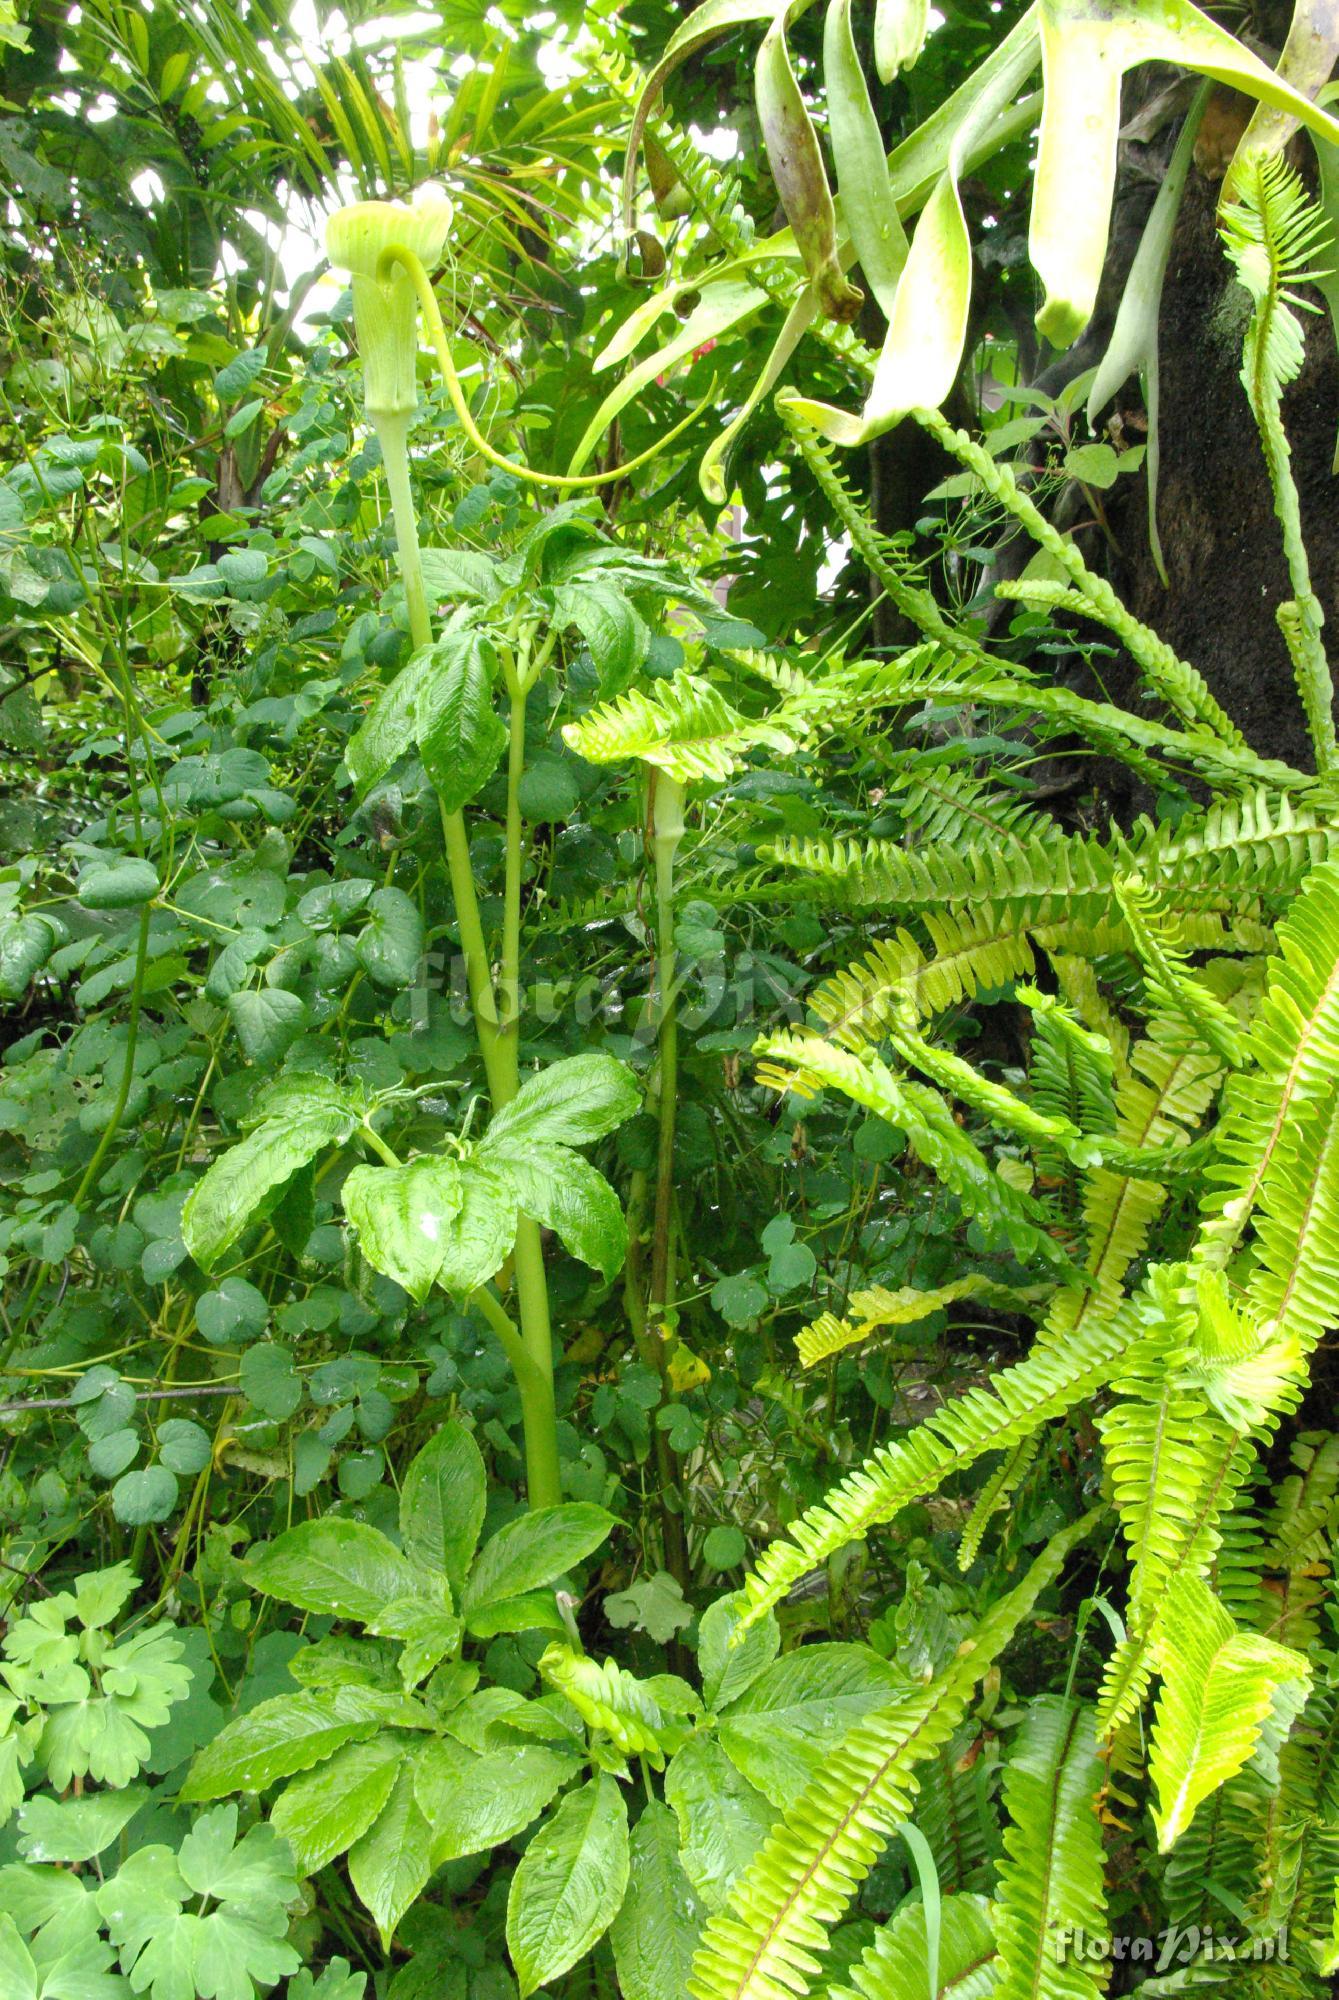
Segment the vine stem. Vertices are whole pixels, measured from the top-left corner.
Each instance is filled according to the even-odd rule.
[[[513,1264],[520,1321],[519,1346],[502,1341],[513,1367],[521,1397],[529,1500],[532,1507],[553,1506],[561,1501],[550,1313],[541,1234],[532,1218],[519,1217]],[[515,1097],[519,1086],[519,1022],[512,1020],[503,1028],[476,894],[468,833],[462,811],[441,813],[448,870],[464,957],[472,1011],[494,1112]],[[433,643],[408,461],[409,414],[368,411],[382,448],[412,643],[416,651]],[[515,960],[519,959],[520,821],[516,804],[516,840],[511,840],[512,798],[524,769],[524,691],[512,703],[509,761],[509,803],[504,908],[516,910]],[[485,1317],[502,1339],[499,1326],[481,1302]],[[504,994],[508,967],[504,955]]]

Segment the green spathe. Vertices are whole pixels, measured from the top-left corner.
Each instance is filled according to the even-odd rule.
[[[408,415],[416,408],[417,294],[412,280],[401,264],[382,265],[388,251],[407,248],[429,269],[441,259],[453,217],[453,203],[439,188],[420,188],[413,204],[373,201],[354,204],[334,211],[326,226],[326,248],[332,264],[350,274],[355,322],[364,376],[365,404],[370,417]]]

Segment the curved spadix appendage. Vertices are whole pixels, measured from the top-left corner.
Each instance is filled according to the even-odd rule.
[[[455,415],[472,446],[486,461],[523,482],[565,490],[586,490],[612,483],[659,456],[699,416],[714,394],[714,384],[704,400],[651,448],[607,472],[578,476],[544,473],[507,458],[488,443],[476,426],[458,375],[427,266],[438,262],[445,248],[454,211],[449,197],[435,191],[414,204],[363,202],[335,211],[326,227],[326,249],[333,265],[349,273],[364,381],[366,413],[376,429],[391,425],[401,432],[417,405],[416,362],[420,311]]]
[[[1058,348],[1071,345],[1091,318],[1105,259],[1117,161],[1121,81],[1127,69],[1156,60],[1206,75],[1292,116],[1331,143],[1339,144],[1339,124],[1188,0],[1039,0],[1044,96],[1030,226],[1029,255],[1046,295],[1037,319],[1038,330]]]

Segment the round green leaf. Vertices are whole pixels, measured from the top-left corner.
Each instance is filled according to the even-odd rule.
[[[112,1509],[117,1520],[128,1526],[156,1524],[167,1519],[175,1508],[178,1495],[178,1483],[174,1474],[163,1465],[155,1465],[141,1470],[125,1474],[112,1489]]]

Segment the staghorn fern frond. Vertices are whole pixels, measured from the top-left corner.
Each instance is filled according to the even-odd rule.
[[[646,690],[635,689],[564,727],[564,739],[578,754],[594,764],[638,760],[662,770],[678,784],[687,785],[702,780],[721,783],[733,774],[756,748],[767,748],[787,755],[796,748],[794,736],[771,721],[750,719],[734,708],[714,686],[697,676],[683,672]]]
[[[905,1905],[877,1933],[850,1975],[851,1984],[830,1988],[830,2000],[926,2000],[931,1991],[926,1912],[923,1902]],[[947,1896],[941,1904],[938,1945],[938,1981],[934,1989],[935,2000],[985,2000],[993,1992],[997,1974],[997,1957],[988,1898],[981,1895],[960,1893]]]
[[[877,1286],[851,1294],[848,1319],[843,1320],[828,1312],[809,1324],[795,1337],[798,1357],[802,1366],[809,1369],[831,1356],[865,1340],[884,1327],[910,1325],[963,1298],[976,1298],[1006,1311],[1025,1309],[1037,1292],[1017,1290],[994,1282],[981,1274],[972,1273],[930,1290],[907,1286],[895,1292]]]
[[[1143,1334],[1131,1313],[1093,1323],[1059,1348],[1035,1347],[1023,1360],[993,1376],[987,1386],[971,1388],[900,1439],[887,1444],[795,1520],[763,1553],[745,1583],[747,1623],[756,1622],[805,1576],[846,1545],[896,1517],[909,1503],[931,1496],[949,1476],[994,1451],[1006,1451],[1082,1401],[1108,1381]]]
[[[1149,1768],[1158,1800],[1153,1813],[1161,1852],[1169,1851],[1191,1821],[1199,1804],[1241,1769],[1254,1750],[1277,1689],[1292,1681],[1307,1689],[1312,1671],[1304,1657],[1257,1634],[1239,1632],[1226,1612],[1200,1578],[1184,1577],[1173,1588],[1158,1647],[1158,1666],[1164,1681],[1155,1712]]]
[[[1004,1771],[1003,1800],[1009,1822],[1004,1833],[1005,1858],[999,1867],[994,1922],[1000,1960],[995,2000],[1094,2000],[1105,1985],[1105,1968],[1093,1957],[1064,1949],[1077,1931],[1097,1939],[1105,1936],[1102,1840],[1095,1799],[1103,1778],[1090,1707],[1060,1696],[1042,1694],[1030,1704]]]
[[[817,1972],[828,1929],[843,1914],[891,1832],[909,1816],[919,1787],[917,1768],[954,1735],[978,1679],[1007,1644],[1044,1589],[1057,1578],[1071,1549],[1093,1528],[1094,1513],[1057,1535],[1018,1585],[988,1611],[961,1652],[937,1678],[908,1691],[894,1707],[866,1719],[829,1757],[803,1794],[785,1814],[735,1888],[726,1909],[709,1919],[688,1986],[694,2000],[791,2000]]]

